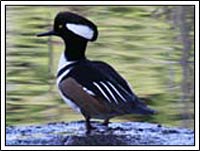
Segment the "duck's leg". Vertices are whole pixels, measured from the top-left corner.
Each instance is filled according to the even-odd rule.
[[[85,124],[86,128],[86,134],[90,134],[91,130],[96,128],[92,127],[91,123],[90,122],[90,117],[88,115],[86,118],[85,116],[86,122]]]
[[[109,122],[109,118],[108,118],[106,119],[105,119],[103,123],[102,124],[102,125],[107,126],[108,126]]]
[[[90,121],[90,117],[86,117],[85,120],[86,118],[86,124],[85,122],[86,126],[85,124],[87,132],[89,132],[90,131],[92,127]]]

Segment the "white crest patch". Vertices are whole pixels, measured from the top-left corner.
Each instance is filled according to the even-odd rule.
[[[67,23],[66,26],[68,29],[69,30],[78,35],[89,40],[91,40],[93,38],[94,32],[91,28],[85,25],[77,24]]]

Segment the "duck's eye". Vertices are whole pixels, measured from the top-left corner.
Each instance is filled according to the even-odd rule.
[[[63,26],[64,25],[59,25],[58,27],[60,30]]]

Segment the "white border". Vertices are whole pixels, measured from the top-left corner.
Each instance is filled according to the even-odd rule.
[[[195,10],[195,126],[194,124],[195,128],[195,145],[198,146],[198,151],[199,149],[199,3],[197,3]]]
[[[4,5],[198,5],[198,1],[164,1],[2,1],[1,3]]]
[[[6,92],[5,87],[5,17],[4,13],[5,11],[4,7],[1,7],[1,146],[4,146],[5,138],[5,110],[5,90]]]
[[[74,150],[78,150],[76,149],[83,150],[125,150],[170,150],[199,150],[199,113],[199,99],[199,2],[197,1],[1,1],[1,149],[4,150],[56,150],[68,150],[66,149]],[[195,91],[196,89],[195,96],[195,113],[196,111],[195,118],[195,146],[104,146],[106,147],[98,146],[88,146],[90,147],[84,146],[5,146],[5,129],[4,125],[5,121],[5,99],[4,101],[5,95],[5,84],[4,86],[5,80],[5,39],[5,5],[196,5],[195,12],[196,19],[195,30],[196,30],[195,37],[196,38],[195,45],[195,51],[196,49],[195,56],[195,75],[196,79],[195,80],[196,84]]]

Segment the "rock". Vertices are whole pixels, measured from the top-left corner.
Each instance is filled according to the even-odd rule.
[[[22,126],[12,126],[6,127],[6,145],[74,145],[78,146],[83,145],[85,146],[98,145],[110,146],[115,145],[168,145],[194,145],[194,131],[189,129],[184,128],[180,128],[166,127],[160,125],[147,123],[137,122],[112,123],[109,124],[109,127],[102,126],[99,122],[91,122],[96,127],[89,135],[85,134],[85,125],[84,121],[79,121],[77,122],[73,122],[67,123],[63,122],[57,123],[50,123],[42,125]]]

